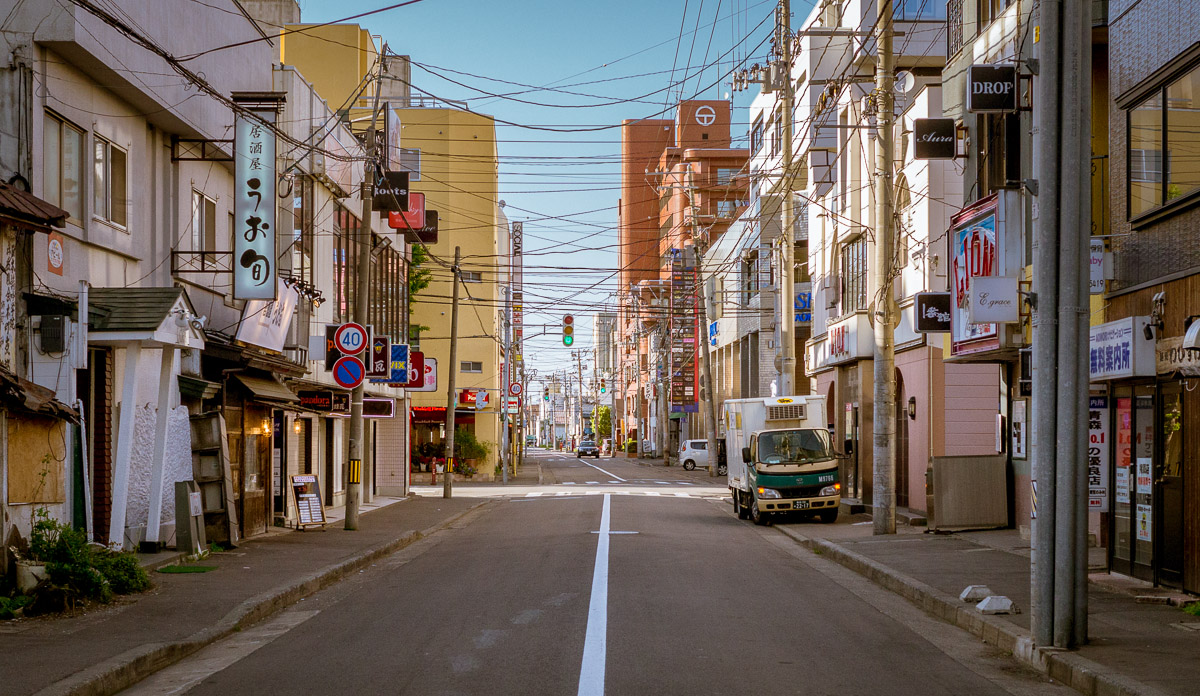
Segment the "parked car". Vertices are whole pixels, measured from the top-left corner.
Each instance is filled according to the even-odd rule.
[[[600,451],[595,442],[590,440],[582,440],[579,444],[576,450],[577,458],[581,458],[584,456],[592,456],[598,459],[600,456]]]
[[[708,443],[707,439],[683,440],[679,456],[685,470],[693,470],[698,466],[705,468],[709,466],[709,458],[707,448]],[[724,439],[718,439],[717,473],[721,475],[725,474],[727,470],[727,460]]]

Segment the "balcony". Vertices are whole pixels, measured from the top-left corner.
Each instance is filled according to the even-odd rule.
[[[963,5],[962,0],[949,0],[947,4],[947,57],[955,56],[963,47],[964,43],[964,28]]]

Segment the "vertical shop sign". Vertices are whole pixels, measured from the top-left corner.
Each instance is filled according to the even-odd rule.
[[[691,413],[700,411],[697,399],[699,391],[697,362],[699,358],[698,351],[702,349],[698,339],[700,334],[698,296],[696,292],[697,270],[695,262],[694,248],[671,249],[671,274],[669,328],[671,359],[670,403],[672,413]]]
[[[1116,504],[1130,505],[1130,494],[1132,482],[1131,471],[1132,436],[1132,420],[1131,399],[1127,397],[1116,399],[1116,433],[1115,492]]]
[[[276,299],[276,246],[275,215],[277,206],[276,189],[275,137],[273,127],[275,113],[274,109],[237,114],[235,128],[235,223],[233,268],[234,274],[234,296],[238,299]]]
[[[998,195],[994,194],[953,216],[951,223],[951,280],[952,286],[951,353],[956,356],[996,349],[1000,345],[997,327],[995,323],[971,323],[968,305],[972,280],[978,277],[1003,276],[1004,272],[1002,256],[1004,227]]]
[[[1109,409],[1107,396],[1090,396],[1088,419],[1089,424],[1087,473],[1088,477],[1088,510],[1095,512],[1108,512],[1109,454],[1110,450],[1109,427]]]

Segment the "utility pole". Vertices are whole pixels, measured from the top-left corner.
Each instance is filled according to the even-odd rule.
[[[352,317],[353,321],[361,326],[366,326],[369,321],[369,306],[371,263],[373,252],[373,204],[374,178],[377,174],[375,138],[379,110],[380,82],[377,77],[375,100],[370,125],[366,132],[365,145],[367,159],[361,193],[362,197],[362,212],[360,230],[360,244],[356,284],[356,300]],[[358,530],[359,514],[359,505],[363,495],[362,485],[366,447],[363,408],[365,385],[361,383],[352,390],[349,441],[349,461],[344,524],[344,530]]]
[[[579,390],[579,415],[578,424],[579,442],[583,441],[585,433],[584,422],[584,385],[582,371],[582,351],[575,351],[575,356],[577,360],[577,370]]]
[[[500,398],[499,400],[501,429],[501,451],[498,455],[502,472],[502,482],[507,485],[508,479],[508,464],[511,460],[509,426],[508,402],[510,378],[512,374],[511,361],[511,313],[512,309],[511,294],[511,286],[505,286],[504,332],[503,337],[504,363]]]
[[[792,68],[790,17],[790,0],[780,0],[777,43],[780,47],[782,63],[778,69],[781,86],[783,169],[780,194],[783,198],[782,205],[782,266],[780,274],[779,292],[781,356],[781,368],[778,376],[779,396],[795,395],[796,365],[794,307],[795,300],[794,281],[794,230],[795,226],[793,184],[795,178],[793,158],[793,99],[794,86],[790,77]]]
[[[634,415],[636,458],[641,459],[643,455],[642,443],[645,437],[645,433],[643,429],[641,416],[643,395],[642,394],[641,368],[642,358],[641,344],[642,324],[638,311],[638,298],[635,294],[633,301],[635,324],[634,338],[637,351],[637,361],[635,366],[636,382],[636,390],[634,403],[635,407],[635,417]]]
[[[701,330],[696,343],[700,358],[704,381],[704,401],[707,441],[709,477],[716,477],[718,465],[717,422],[714,387],[707,335],[708,318],[707,311],[707,298],[705,294],[705,283],[702,271],[703,253],[700,240],[694,238],[692,250],[696,272],[696,292],[699,297],[699,306]]]
[[[894,66],[893,43],[893,0],[878,0],[875,108],[877,131],[875,147],[876,165],[874,192],[876,207],[874,276],[877,292],[874,321],[873,458],[873,532],[878,535],[896,533],[895,486],[895,415],[893,279],[893,123]]]
[[[447,389],[447,402],[445,450],[445,474],[443,482],[443,498],[452,498],[452,476],[455,435],[455,410],[457,398],[456,389],[458,326],[459,300],[459,290],[461,278],[460,264],[461,260],[461,247],[456,246],[452,271],[453,279],[450,344]]]

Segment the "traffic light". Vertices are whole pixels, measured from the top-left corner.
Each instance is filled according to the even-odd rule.
[[[544,388],[543,398],[546,402],[550,400],[550,391],[548,386]]]
[[[574,339],[573,335],[574,329],[573,325],[574,321],[573,316],[569,314],[563,316],[563,329],[562,327],[563,336],[562,340],[564,346],[569,347],[573,345]]]
[[[606,393],[606,383],[604,378],[600,378],[600,393]]]

